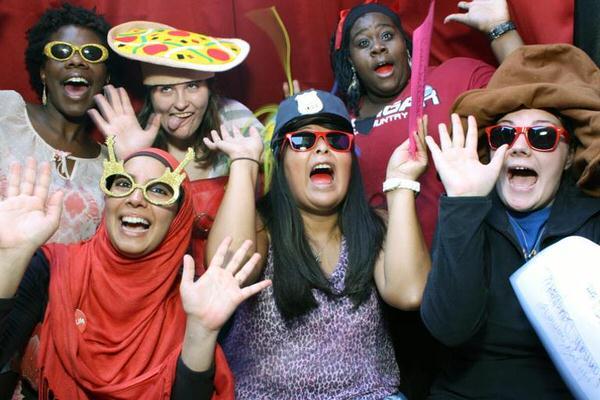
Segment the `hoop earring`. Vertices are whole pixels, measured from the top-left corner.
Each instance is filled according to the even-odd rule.
[[[42,102],[43,106],[46,106],[47,102],[46,86],[44,81],[43,85],[42,98]]]
[[[406,50],[407,54],[407,59],[409,67],[410,68],[412,68],[412,58],[410,53],[408,49]]]
[[[352,91],[353,92],[355,91],[359,91],[360,85],[355,68],[353,64],[351,64],[352,78],[350,83],[347,89],[347,94],[350,95]]]

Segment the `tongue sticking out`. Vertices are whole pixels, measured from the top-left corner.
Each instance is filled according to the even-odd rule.
[[[330,173],[316,173],[310,176],[310,178],[313,183],[318,184],[329,184],[333,181],[332,176]]]
[[[375,70],[376,73],[379,74],[383,75],[388,74],[392,71],[393,67],[391,64],[383,64],[385,65],[378,66]]]
[[[185,118],[181,118],[176,116],[170,116],[168,119],[167,124],[168,128],[173,131],[179,128],[179,127],[185,120]]]
[[[84,85],[83,85],[66,84],[64,87],[66,92],[68,96],[73,97],[79,97],[83,95],[88,89],[88,86]]]

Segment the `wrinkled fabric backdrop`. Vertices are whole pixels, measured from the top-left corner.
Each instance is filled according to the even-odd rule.
[[[300,81],[303,88],[314,87],[327,90],[332,87],[333,79],[329,59],[329,39],[336,26],[339,10],[362,2],[355,0],[149,0],[142,1],[88,0],[72,0],[73,4],[95,8],[113,25],[136,19],[162,22],[179,28],[217,36],[243,38],[251,44],[250,55],[241,67],[219,75],[219,87],[224,94],[241,101],[253,109],[265,104],[279,102],[282,97],[281,84],[284,80],[284,73],[274,46],[266,34],[246,17],[247,12],[275,5],[288,30],[292,44],[292,74]],[[61,3],[55,0],[0,0],[0,42],[2,46],[2,62],[0,66],[0,89],[15,89],[29,101],[38,101],[29,84],[24,62],[25,32],[39,17],[46,8]],[[509,0],[512,15],[526,43],[572,42],[574,5],[572,1],[558,0],[545,0],[543,6],[528,0]],[[436,13],[432,47],[432,65],[453,56],[471,56],[495,63],[486,36],[456,23],[443,24],[443,17],[456,10],[456,0],[437,0]],[[412,32],[425,16],[428,3],[424,0],[399,0],[398,4],[403,22],[408,32]],[[137,82],[137,70],[131,66],[127,73],[127,81]],[[395,0],[380,0],[390,6]],[[139,87],[128,87],[135,93],[139,93]]]

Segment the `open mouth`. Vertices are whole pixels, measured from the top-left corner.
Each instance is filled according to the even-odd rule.
[[[516,188],[521,189],[527,189],[532,187],[536,184],[538,177],[538,173],[532,169],[525,167],[519,166],[508,168],[508,178],[510,185]]]
[[[145,232],[150,228],[151,224],[149,221],[143,218],[138,217],[125,216],[121,218],[121,223],[122,227],[129,231],[140,232]]]
[[[389,63],[381,63],[376,66],[375,71],[379,76],[388,76],[392,73],[393,69],[393,64]]]
[[[173,131],[179,128],[187,119],[193,115],[193,113],[191,112],[182,112],[180,113],[176,113],[170,114],[167,123],[169,129]]]
[[[310,175],[310,179],[314,184],[321,185],[330,184],[333,182],[333,178],[334,174],[331,166],[327,164],[322,163],[314,166],[311,170]]]
[[[88,80],[82,77],[71,77],[63,81],[63,85],[68,96],[71,97],[80,97],[85,94],[89,90],[90,84]]]

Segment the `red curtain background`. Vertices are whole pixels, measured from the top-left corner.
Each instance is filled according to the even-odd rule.
[[[358,0],[149,0],[142,1],[85,0],[71,0],[73,4],[95,8],[113,25],[136,19],[157,21],[180,28],[216,36],[244,38],[252,45],[250,55],[241,67],[219,75],[219,86],[226,96],[238,99],[253,109],[265,104],[279,102],[282,97],[281,84],[284,80],[284,74],[273,44],[265,33],[245,16],[248,11],[275,5],[287,28],[292,42],[292,74],[304,87],[331,88],[333,79],[329,61],[329,39],[336,26],[339,10],[362,2]],[[4,60],[0,65],[0,89],[13,89],[19,91],[28,101],[38,101],[30,88],[24,64],[25,32],[39,17],[47,7],[59,4],[57,0],[0,0],[0,41]],[[528,0],[508,0],[513,18],[526,43],[572,42],[574,5],[571,0],[546,0],[542,3]],[[453,56],[472,56],[494,64],[487,37],[457,23],[443,24],[443,17],[457,10],[455,0],[437,0],[432,49],[432,64]],[[425,16],[428,2],[424,0],[381,0],[385,5],[398,1],[403,23],[408,32],[412,32]]]

